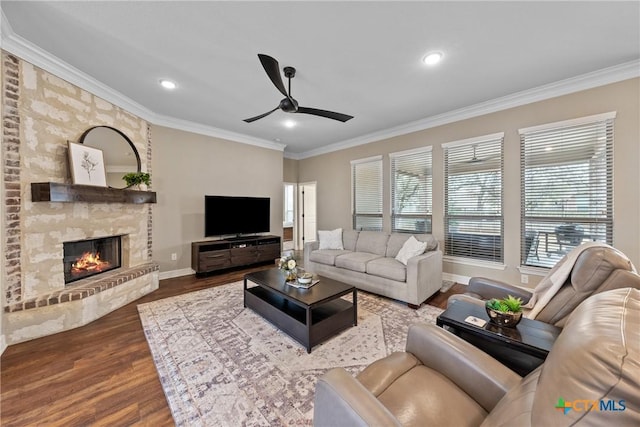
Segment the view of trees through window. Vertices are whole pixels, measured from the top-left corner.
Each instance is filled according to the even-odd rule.
[[[392,231],[396,232],[419,233],[431,233],[432,229],[432,176],[431,172],[432,162],[431,150],[424,149],[417,151],[391,154],[392,192]]]
[[[599,241],[611,244],[613,224],[612,211],[612,162],[613,120],[592,120],[587,119],[580,123],[558,124],[547,129],[537,129],[533,131],[521,131],[522,167],[522,241],[521,261],[524,266],[551,267],[567,252],[586,241]]]
[[[502,152],[503,134],[497,134],[469,142],[456,142],[444,145],[445,151],[445,254],[447,255],[499,262],[503,262],[503,219],[502,215],[503,169]]]

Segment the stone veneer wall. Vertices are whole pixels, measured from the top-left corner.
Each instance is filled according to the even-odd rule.
[[[31,202],[30,183],[35,182],[71,182],[67,153],[67,141],[76,141],[87,128],[99,125],[109,125],[122,131],[133,141],[140,155],[143,170],[148,170],[151,163],[151,137],[149,123],[15,56],[2,52],[3,68],[2,85],[3,97],[3,135],[2,139],[5,213],[3,223],[4,264],[6,275],[3,285],[5,311],[2,323],[8,344],[14,343],[76,327],[89,322],[157,288],[158,284],[158,268],[151,260],[152,209],[149,204],[69,203]],[[63,242],[123,234],[123,269],[114,272],[119,278],[97,276],[98,281],[82,281],[65,289],[62,260]]]

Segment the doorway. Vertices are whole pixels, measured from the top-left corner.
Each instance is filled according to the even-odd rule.
[[[316,182],[310,182],[308,183],[302,183],[298,184],[298,211],[296,216],[298,220],[296,229],[297,233],[296,246],[296,250],[303,250],[305,242],[316,241],[317,224],[316,209]]]
[[[289,250],[295,250],[296,237],[295,226],[297,222],[296,217],[297,184],[293,183],[284,183],[284,194],[283,201],[284,199],[283,214],[283,242],[282,246],[284,251]]]

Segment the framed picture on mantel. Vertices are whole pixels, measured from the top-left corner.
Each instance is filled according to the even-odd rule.
[[[98,186],[106,187],[106,175],[102,150],[69,141],[68,142],[69,161],[71,172],[72,180],[74,184]]]

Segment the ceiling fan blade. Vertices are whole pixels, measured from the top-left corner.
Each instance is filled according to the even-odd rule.
[[[272,110],[257,116],[242,120],[248,123],[255,121],[267,116],[275,111],[279,109],[279,106]]]
[[[332,119],[343,122],[345,122],[353,118],[353,116],[348,115],[340,113],[312,108],[302,107],[298,107],[296,113],[302,113],[314,115]]]
[[[265,71],[272,82],[281,93],[289,99],[289,94],[287,93],[284,85],[282,79],[279,67],[278,61],[270,56],[262,54],[258,54],[261,63]]]

